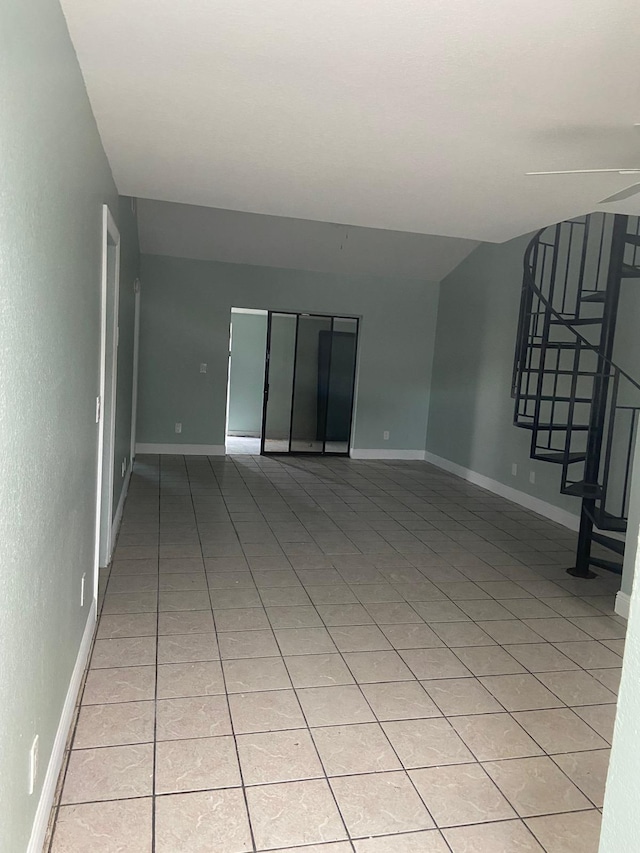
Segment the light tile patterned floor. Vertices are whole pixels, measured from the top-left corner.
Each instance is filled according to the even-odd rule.
[[[50,853],[236,853],[272,850],[316,853],[595,853],[623,646],[624,624],[612,611],[617,578],[577,581],[563,571],[573,560],[574,534],[424,463],[358,462],[344,459],[161,457],[138,458],[112,569],[103,579],[103,607],[57,810]]]

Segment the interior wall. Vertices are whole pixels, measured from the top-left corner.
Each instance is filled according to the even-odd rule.
[[[523,255],[532,235],[526,235],[503,244],[481,244],[441,284],[432,385],[432,394],[426,448],[431,453],[574,514],[580,513],[580,500],[560,494],[560,467],[529,458],[531,432],[513,426],[513,400],[510,395],[513,359],[521,290]],[[516,475],[511,474],[514,463],[517,467]],[[531,471],[536,483],[530,483]]]
[[[237,435],[258,436],[261,434],[267,326],[267,314],[242,313],[232,312],[232,335],[229,392],[228,433]]]
[[[0,173],[0,438],[0,798],[0,850],[26,850],[65,698],[91,608],[91,594],[80,607],[80,589],[83,572],[90,579],[93,571],[97,456],[96,396],[99,386],[101,232],[104,201],[116,216],[119,202],[60,6],[53,0],[5,0],[0,6],[0,80],[2,169]],[[35,735],[39,735],[39,772],[34,793],[28,794],[29,751]]]
[[[146,444],[190,444],[219,446],[224,444],[228,330],[231,306],[241,307],[361,316],[359,363],[354,438],[354,448],[423,453],[430,394],[430,382],[439,285],[434,282],[366,276],[350,276],[194,260],[143,254],[140,261],[143,286],[140,347],[139,442]],[[207,362],[211,367],[206,375],[199,374],[199,362]],[[174,422],[182,422],[182,434],[175,435]],[[382,436],[386,429],[391,435],[387,442]]]
[[[638,722],[640,718],[640,586],[632,582],[640,564],[640,444],[636,444],[632,491],[625,557],[625,573],[623,577],[623,591],[631,596],[620,687],[618,697],[616,719],[605,794],[599,853],[618,853],[640,850],[640,824],[637,813],[640,796],[640,776],[637,771],[640,764],[640,739],[638,735]]]

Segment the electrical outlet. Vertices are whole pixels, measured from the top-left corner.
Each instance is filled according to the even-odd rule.
[[[29,796],[33,794],[35,789],[38,775],[39,753],[39,737],[37,734],[33,741],[29,754],[29,764],[28,787]]]
[[[180,434],[182,431],[182,423],[178,422],[176,422],[175,425],[175,432],[176,434]]]
[[[122,462],[121,467],[121,477],[124,478],[127,468],[127,458],[125,457]]]
[[[390,437],[390,432],[385,430],[383,433],[383,440],[387,441]]]
[[[202,374],[206,374],[207,372],[207,364],[205,363],[201,363],[200,366],[200,373]]]
[[[535,483],[535,471],[531,470],[529,474],[529,482],[533,484]]]
[[[516,463],[513,463],[511,469],[512,476],[517,476],[517,467],[518,467]]]
[[[85,592],[86,578],[86,573],[83,573],[81,580],[80,606],[83,607],[84,605]]]

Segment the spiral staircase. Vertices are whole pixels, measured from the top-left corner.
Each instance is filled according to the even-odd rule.
[[[523,281],[513,374],[512,395],[515,401],[514,425],[531,432],[531,457],[560,467],[562,493],[581,500],[580,525],[575,565],[568,569],[569,574],[583,578],[594,577],[591,566],[621,574],[628,517],[631,471],[640,410],[640,384],[614,361],[616,328],[629,301],[628,288],[640,288],[640,218],[596,213],[544,228],[533,237],[525,252]],[[634,338],[640,342],[640,323]]]

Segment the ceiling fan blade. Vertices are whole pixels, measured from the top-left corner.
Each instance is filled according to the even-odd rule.
[[[604,199],[599,203],[602,204],[609,203],[626,199],[640,192],[640,182],[627,188]]]
[[[524,173],[528,176],[560,175],[575,174],[587,174],[610,173],[615,173],[623,175],[631,175],[640,174],[640,169],[583,169],[581,170],[572,170],[542,171],[530,172]]]

